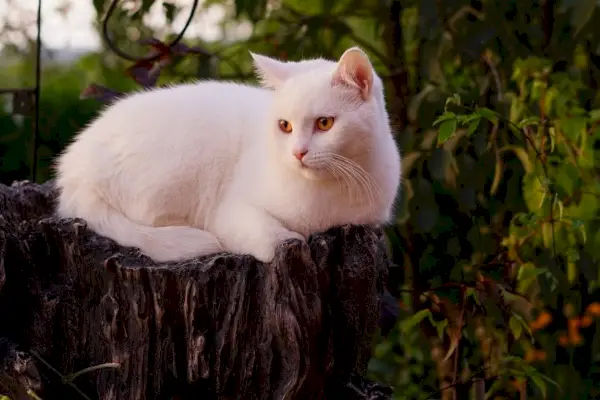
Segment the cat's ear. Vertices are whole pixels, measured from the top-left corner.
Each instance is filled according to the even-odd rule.
[[[374,73],[373,68],[367,55],[358,47],[352,47],[344,52],[340,58],[336,69],[334,72],[332,82],[333,85],[344,85],[358,90],[363,100],[368,100],[372,93],[374,78]]]
[[[290,66],[285,62],[261,55],[250,52],[253,59],[254,68],[262,86],[269,88],[276,88],[290,76],[291,72]]]

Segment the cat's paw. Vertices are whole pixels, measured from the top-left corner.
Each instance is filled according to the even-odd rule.
[[[185,261],[194,258],[220,252],[223,250],[217,238],[209,232],[191,227],[181,226],[171,226],[167,227],[161,227],[152,229],[152,233],[143,244],[140,249],[145,255],[160,263]]]
[[[292,240],[299,240],[305,242],[306,238],[302,235],[296,232],[290,231],[282,231],[277,233],[272,241],[261,246],[258,246],[253,249],[253,256],[260,261],[267,263],[272,262],[275,256],[277,248],[284,242]]]
[[[288,232],[284,232],[277,235],[277,244],[279,244],[282,242],[290,240],[299,240],[305,242],[306,238],[302,235],[299,233],[292,231],[286,231]]]

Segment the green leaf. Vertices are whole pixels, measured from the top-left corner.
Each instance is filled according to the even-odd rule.
[[[478,292],[475,288],[471,287],[469,287],[466,292],[467,299],[468,298],[472,298],[477,305],[481,305],[481,301],[480,301]]]
[[[177,6],[172,3],[167,2],[163,2],[162,5],[164,9],[166,21],[170,24],[172,23],[178,11],[178,10]]]
[[[529,155],[524,148],[516,146],[504,146],[500,151],[502,152],[507,151],[511,151],[518,157],[522,164],[525,170],[527,174],[533,172],[533,164],[531,163]]]
[[[27,395],[33,398],[33,400],[42,400],[32,389],[28,389],[27,391]]]
[[[536,277],[549,270],[545,268],[537,268],[533,263],[529,262],[521,265],[518,270],[517,281],[517,291],[522,294],[526,293],[532,284],[536,282]]]
[[[479,125],[481,117],[478,117],[469,122],[467,133],[468,136],[471,136],[477,129]]]
[[[589,117],[591,122],[596,122],[600,121],[600,109],[594,109],[589,112]]]
[[[553,248],[554,238],[553,232],[554,230],[553,223],[547,222],[543,223],[542,224],[541,229],[543,246],[544,245],[547,249],[551,249]]]
[[[503,174],[504,168],[504,164],[501,158],[497,158],[495,164],[494,172],[494,176],[491,187],[490,188],[490,195],[494,195],[497,191],[501,181]]]
[[[494,124],[498,124],[498,114],[490,109],[485,107],[482,107],[477,109],[477,113],[482,117],[486,119]]]
[[[513,318],[518,322],[520,323],[521,329],[525,329],[525,330],[531,339],[532,344],[534,341],[533,334],[529,325],[524,319],[523,317],[516,312],[513,312],[511,318]],[[514,296],[517,297],[519,296]]]
[[[582,168],[589,169],[593,168],[595,164],[595,153],[593,149],[588,146],[584,147],[583,147],[580,155],[577,159],[577,161],[578,165]]]
[[[524,199],[529,211],[533,212],[538,215],[545,215],[545,209],[541,208],[540,205],[545,198],[546,190],[535,173],[529,173],[524,176],[523,181],[523,195]]]
[[[544,398],[547,396],[547,391],[546,382],[551,384],[558,388],[559,387],[558,383],[546,375],[540,372],[530,365],[523,365],[522,367],[525,373],[525,376],[532,380],[536,386],[540,389]]]
[[[521,129],[528,126],[535,126],[539,125],[540,121],[539,117],[533,116],[531,116],[522,120],[517,124],[520,129],[521,127]]]
[[[553,206],[554,208],[558,208],[559,214],[558,220],[560,221],[563,219],[564,211],[564,203],[559,199],[558,194],[555,193],[553,202]]]
[[[432,324],[436,329],[439,338],[443,340],[444,334],[445,328],[446,328],[448,324],[448,320],[446,319],[439,321],[434,321],[433,317],[430,313],[429,318],[429,319]]]
[[[573,262],[567,262],[567,278],[568,282],[572,284],[578,276],[578,270],[576,264]]]
[[[456,119],[451,119],[444,121],[440,124],[438,138],[438,144],[442,144],[446,142],[452,135],[456,130],[456,127],[457,123]]]
[[[559,168],[556,173],[555,178],[555,187],[558,193],[560,193],[562,197],[568,197],[573,195],[575,188],[576,183],[574,177],[578,176],[578,170],[573,164],[563,163]]]
[[[512,332],[515,339],[519,339],[522,333],[522,325],[520,321],[518,320],[513,316],[511,316],[509,322],[509,327]]]
[[[554,152],[555,151],[556,141],[556,130],[554,126],[550,126],[548,130],[550,138],[550,152]]]
[[[411,316],[405,319],[401,324],[401,329],[406,332],[411,330],[417,325],[421,323],[424,319],[432,316],[430,309],[424,309],[419,311]]]
[[[541,391],[544,398],[546,398],[547,394],[547,389],[546,385],[544,381],[541,377],[537,375],[530,376],[530,378],[540,390]]]
[[[587,118],[582,116],[575,116],[573,117],[565,118],[560,121],[560,126],[566,137],[571,140],[575,141],[579,139],[581,135],[585,133],[587,128]]]
[[[395,344],[391,341],[384,341],[380,343],[375,347],[375,354],[374,354],[376,358],[382,358],[393,350],[393,344]]]
[[[564,208],[564,217],[582,220],[591,220],[597,218],[598,208],[598,202],[597,198],[595,194],[589,193],[582,193],[580,201],[576,204],[572,204]]]
[[[443,122],[449,120],[456,120],[457,118],[456,114],[452,112],[448,111],[446,111],[435,120],[432,125],[434,127]]]
[[[558,388],[559,388],[559,384],[548,376],[544,374],[537,371],[536,372],[536,376],[540,377],[540,378]]]
[[[459,106],[461,104],[461,100],[460,96],[456,93],[454,93],[452,97],[448,97],[446,100],[445,104],[445,108],[446,108],[451,104],[455,104]]]
[[[542,94],[546,92],[548,87],[548,83],[544,81],[539,79],[535,79],[531,87],[530,96],[530,100],[533,101],[537,102],[542,98]]]

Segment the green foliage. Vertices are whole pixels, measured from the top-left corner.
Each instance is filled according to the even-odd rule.
[[[439,146],[453,141],[475,147],[478,135],[485,134],[485,145],[480,154],[488,158],[485,184],[477,189],[481,206],[487,202],[487,220],[501,219],[501,224],[478,227],[479,234],[495,234],[497,242],[494,252],[486,252],[503,258],[501,276],[489,276],[491,264],[475,261],[472,252],[471,262],[461,266],[461,274],[455,285],[467,286],[465,269],[476,271],[487,284],[491,284],[503,294],[496,298],[494,306],[472,311],[471,318],[486,316],[489,331],[504,332],[489,365],[490,369],[497,369],[495,383],[487,394],[500,389],[503,377],[529,383],[529,391],[545,398],[594,398],[599,387],[585,385],[594,379],[589,375],[597,371],[598,354],[594,353],[600,339],[594,332],[596,314],[589,311],[597,302],[599,248],[588,240],[598,229],[598,200],[600,193],[596,163],[598,132],[598,102],[595,93],[586,93],[586,80],[596,81],[597,69],[587,69],[593,55],[582,65],[577,65],[581,60],[581,48],[576,46],[572,52],[572,61],[558,71],[555,60],[537,56],[515,57],[508,82],[497,82],[494,91],[503,100],[466,106],[457,93],[447,97],[443,112],[434,121]],[[502,320],[507,321],[506,328],[493,327],[492,309],[498,305]],[[510,185],[520,185],[520,196],[510,196],[506,177],[519,175]],[[466,338],[470,322],[466,318],[463,336],[473,347],[482,346],[481,340]],[[490,60],[488,64],[492,74],[498,74],[500,62]],[[506,364],[506,360],[522,364],[520,371]],[[585,355],[586,362],[574,362],[574,354]],[[548,382],[559,387],[558,391],[547,390]],[[533,318],[540,311],[543,320]],[[525,390],[523,386],[516,385],[519,391]],[[470,168],[468,173],[478,173]],[[557,364],[568,368],[557,368]]]
[[[403,184],[397,207],[397,220],[386,229],[393,266],[390,272],[389,290],[398,297],[401,311],[399,321],[388,337],[378,339],[368,371],[373,378],[394,385],[397,399],[453,398],[481,400],[475,393],[482,381],[486,399],[514,398],[589,399],[600,397],[600,335],[595,334],[600,314],[600,246],[599,199],[600,103],[597,92],[600,79],[600,4],[595,0],[578,0],[518,2],[514,0],[428,0],[376,1],[284,0],[280,2],[206,0],[202,8],[225,5],[224,32],[231,32],[242,20],[253,25],[251,37],[224,43],[198,43],[217,53],[221,61],[214,67],[201,57],[176,58],[161,77],[163,83],[218,76],[223,79],[254,80],[248,50],[291,60],[309,56],[338,57],[347,46],[358,45],[367,51],[386,86],[389,110],[398,129],[397,140],[403,154]],[[79,101],[79,92],[92,81],[120,90],[133,90],[133,82],[122,74],[127,64],[107,51],[87,55],[70,67],[46,65],[43,77],[39,180],[51,177],[50,160],[100,108],[92,101]],[[26,119],[12,117],[0,108],[0,178],[6,182],[27,176],[30,168],[31,123]],[[122,12],[110,26],[121,48],[139,54],[144,51],[128,39],[129,17]],[[31,68],[30,61],[2,69],[0,86],[32,83],[23,78]],[[159,0],[143,0],[131,23],[143,38],[153,33],[141,17]],[[170,2],[162,3],[169,23],[180,10]],[[105,2],[93,0],[100,13]]]

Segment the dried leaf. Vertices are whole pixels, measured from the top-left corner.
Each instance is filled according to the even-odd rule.
[[[495,195],[496,191],[497,191],[503,175],[503,171],[504,167],[502,159],[498,157],[496,161],[495,168],[494,178],[490,190],[490,195]]]
[[[533,165],[529,157],[529,155],[524,148],[516,146],[505,146],[502,151],[511,151],[518,157],[522,164],[526,172],[528,173],[533,171]]]
[[[450,339],[450,345],[448,350],[443,360],[443,361],[447,361],[458,347],[460,340],[462,336],[462,327],[448,327],[446,331]]]
[[[163,60],[155,62],[147,61],[142,61],[137,62],[126,70],[126,73],[130,76],[139,84],[146,88],[155,87],[158,80],[158,78],[163,67],[168,64],[169,60]]]
[[[215,56],[214,54],[199,46],[190,47],[183,43],[179,42],[171,48],[172,54],[179,56],[187,55],[192,54],[200,54],[211,57]]]
[[[119,98],[125,94],[97,84],[91,84],[80,93],[80,99],[93,99],[98,100],[102,102],[107,103],[111,102]]]

